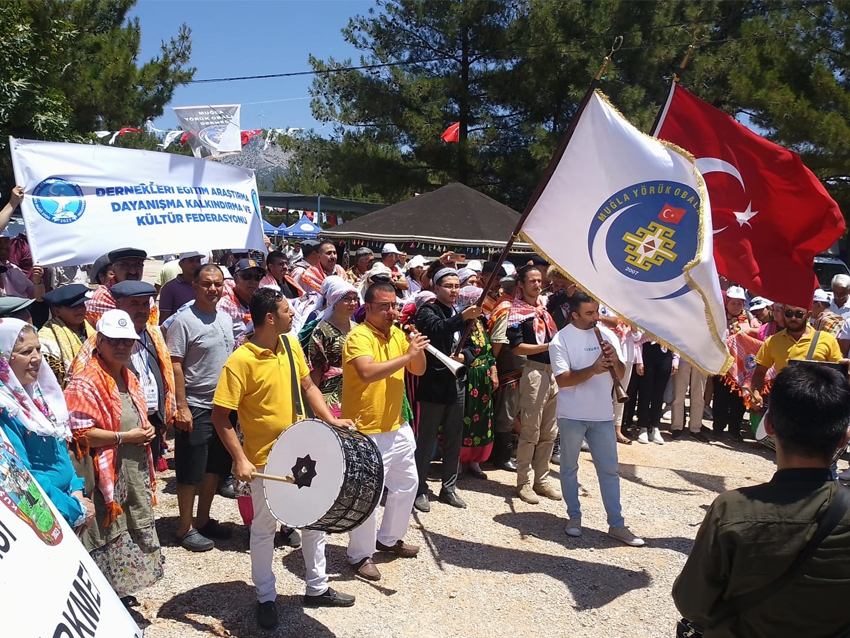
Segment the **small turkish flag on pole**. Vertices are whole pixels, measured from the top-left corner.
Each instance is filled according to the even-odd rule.
[[[448,127],[441,136],[441,138],[444,142],[451,143],[451,142],[458,143],[459,141],[459,130],[460,122],[456,122]]]

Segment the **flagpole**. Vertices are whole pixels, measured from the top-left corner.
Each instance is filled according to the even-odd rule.
[[[674,73],[672,83],[674,85],[679,83],[684,72],[695,51],[695,47],[692,43],[688,48],[678,68]],[[656,136],[665,109],[666,101],[665,104],[660,107],[652,126],[650,134]]]
[[[584,95],[557,149],[521,215],[514,230],[505,245],[496,261],[495,267],[489,276],[476,305],[482,306],[489,291],[494,288],[497,281],[500,268],[505,261],[525,222],[548,184],[564,153],[574,133],[582,114],[607,70],[611,62],[614,53],[622,47],[623,37],[617,35],[608,55],[604,58],[603,63]],[[464,332],[454,352],[455,356],[460,354],[464,344],[472,331],[473,321],[468,321],[466,325]]]

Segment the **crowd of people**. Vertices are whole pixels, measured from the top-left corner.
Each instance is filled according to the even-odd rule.
[[[244,251],[186,252],[165,263],[154,284],[142,282],[147,253],[131,246],[110,251],[90,266],[75,269],[45,268],[26,261],[25,235],[13,255],[8,244],[20,238],[0,238],[0,427],[124,602],[163,576],[163,561],[154,512],[157,473],[167,468],[165,455],[173,452],[179,514],[176,542],[192,553],[208,551],[233,532],[209,515],[216,494],[236,499],[244,523],[250,527],[251,574],[258,596],[257,622],[266,629],[278,624],[273,559],[276,535],[288,546],[302,548],[306,571],[305,606],[352,606],[356,599],[327,585],[324,532],[280,527],[264,498],[262,476],[271,446],[289,426],[305,417],[305,403],[320,420],[339,428],[355,428],[372,439],[383,460],[386,502],[350,533],[347,555],[353,574],[372,581],[381,580],[374,553],[412,559],[420,549],[404,540],[412,511],[430,513],[434,501],[454,509],[468,507],[458,488],[460,474],[487,481],[486,467],[515,474],[516,497],[532,506],[544,499],[566,502],[566,537],[583,535],[578,476],[580,451],[591,452],[611,537],[633,548],[646,544],[625,525],[620,496],[618,445],[667,443],[688,435],[698,442],[756,435],[743,419],[748,409],[754,425],[771,405],[763,426],[776,447],[783,480],[808,482],[799,493],[817,492],[822,507],[837,493],[835,451],[846,445],[850,406],[846,372],[788,365],[797,359],[844,365],[850,341],[850,277],[838,275],[831,292],[815,291],[812,309],[772,303],[722,279],[729,349],[754,355],[754,371],[709,378],[683,357],[632,328],[537,256],[481,263],[451,252],[432,259],[409,257],[389,242],[377,257],[366,247],[347,255],[331,241],[307,241],[262,253]],[[683,613],[697,625],[712,625],[715,601],[747,592],[748,585],[732,586],[739,570],[756,568],[751,590],[778,571],[749,564],[719,540],[731,524],[743,526],[734,543],[758,538],[747,515],[766,525],[783,505],[775,497],[772,507],[754,513],[746,498],[727,499],[711,509],[673,596]],[[801,435],[801,419],[820,418],[829,432]],[[429,471],[440,460],[438,495],[429,490]],[[627,386],[628,404],[616,401],[615,384]],[[552,463],[560,465],[560,486],[549,479]],[[661,433],[666,408],[671,412],[670,434]],[[770,625],[758,614],[747,620],[753,627]],[[806,540],[802,530],[789,530],[789,537]],[[23,196],[16,188],[11,207]]]

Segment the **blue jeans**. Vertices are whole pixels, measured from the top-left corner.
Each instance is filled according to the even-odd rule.
[[[560,477],[563,496],[567,506],[567,512],[570,519],[582,518],[578,491],[578,461],[583,439],[587,440],[597,473],[602,499],[607,515],[608,525],[613,528],[622,528],[625,524],[621,512],[616,435],[613,421],[582,421],[563,418],[558,418],[558,424],[560,429],[561,451]]]

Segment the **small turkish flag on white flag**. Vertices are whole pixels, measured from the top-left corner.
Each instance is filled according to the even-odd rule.
[[[686,212],[685,209],[673,207],[666,203],[658,217],[661,221],[670,222],[677,225]]]

